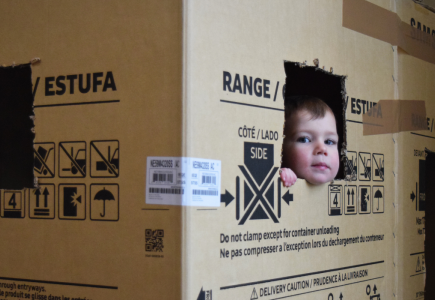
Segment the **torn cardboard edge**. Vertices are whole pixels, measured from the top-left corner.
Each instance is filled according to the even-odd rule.
[[[36,185],[36,179],[34,175],[34,166],[33,147],[35,135],[34,130],[34,114],[33,105],[34,99],[32,91],[32,79],[31,63],[19,65],[14,65],[7,67],[0,67],[0,189],[16,190],[20,190],[24,188],[34,188]]]
[[[9,67],[17,67],[30,64],[30,65],[34,65],[39,63],[41,62],[41,58],[37,57],[32,58],[29,62],[29,63],[22,64],[18,64],[18,65],[14,62],[12,62],[12,64],[8,66],[9,65],[4,64],[3,63],[0,67],[4,67],[2,68]]]
[[[380,101],[364,113],[362,117],[363,125],[363,135],[365,136],[369,135],[388,134],[396,133],[406,131],[415,131],[428,130],[427,125],[425,101],[417,100],[380,100]]]
[[[325,67],[319,68],[320,63],[318,59],[313,59],[314,66],[308,66],[306,61],[302,63],[289,61],[284,61],[284,67],[286,75],[285,93],[284,97],[302,95],[308,95],[320,98],[330,107],[334,114],[337,126],[337,132],[340,139],[338,149],[341,157],[339,170],[335,179],[340,180],[345,178],[345,166],[347,142],[346,115],[345,103],[346,99],[346,92],[345,81],[348,76],[333,74],[333,70],[332,66],[328,71]],[[284,121],[283,132],[285,128],[285,119]],[[283,154],[281,148],[281,160]]]
[[[347,28],[402,48],[406,53],[423,60],[435,64],[435,37],[412,26],[402,21],[397,14],[364,0],[343,0],[343,7],[342,26]]]

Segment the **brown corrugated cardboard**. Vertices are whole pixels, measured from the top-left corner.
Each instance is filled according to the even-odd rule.
[[[433,182],[433,179],[425,179],[425,160],[426,154],[419,151],[426,148],[430,150],[434,148],[433,121],[433,91],[434,65],[421,61],[402,51],[398,51],[397,61],[398,69],[398,82],[396,88],[399,99],[417,99],[412,97],[416,96],[426,102],[427,118],[427,130],[419,132],[401,133],[395,136],[398,147],[397,152],[400,159],[396,165],[398,190],[396,202],[402,205],[402,209],[398,210],[396,246],[397,250],[398,272],[398,293],[404,297],[414,299],[423,296],[425,289],[425,250],[424,246],[425,236],[425,205],[426,201],[425,190],[426,182]],[[401,19],[433,39],[430,28],[434,28],[435,22],[433,13],[412,2],[401,1],[397,8],[397,12]],[[427,295],[425,299],[430,299],[431,295]]]
[[[40,189],[2,190],[0,227],[1,239],[0,298],[59,299],[304,299],[418,299],[424,290],[424,271],[414,270],[416,256],[421,260],[423,235],[414,233],[425,226],[407,224],[425,216],[409,197],[418,178],[421,157],[412,155],[430,145],[420,132],[389,133],[367,136],[363,134],[363,114],[382,99],[425,100],[427,118],[433,113],[432,89],[433,65],[401,51],[386,42],[344,27],[343,2],[326,3],[319,1],[132,1],[72,2],[36,1],[32,7],[26,2],[4,2],[0,4],[1,64],[24,63],[37,55],[42,61],[31,68],[34,91],[36,175]],[[300,69],[312,65],[315,58],[319,73],[346,76],[345,94],[336,98],[339,105],[343,104],[345,123],[341,144],[345,177],[316,187],[300,178],[292,188],[283,188],[279,176],[283,138],[285,86],[293,84],[286,63],[299,62]],[[412,8],[400,3],[390,8],[390,1],[373,1],[374,5],[393,11],[405,23]],[[23,201],[21,218],[8,218],[4,213],[14,195]]]
[[[85,3],[40,1],[31,5],[27,2],[2,3],[1,32],[2,45],[1,61],[6,64],[25,62],[38,55],[42,62],[31,69],[35,92],[35,152],[40,147],[50,150],[49,166],[54,174],[37,174],[42,194],[47,187],[49,219],[34,215],[36,200],[32,190],[23,192],[24,204],[24,219],[1,218],[2,238],[1,254],[4,260],[1,265],[1,282],[45,287],[45,291],[0,288],[4,291],[77,298],[98,299],[147,299],[149,294],[162,299],[176,299],[181,293],[181,208],[175,206],[169,210],[142,210],[154,207],[145,205],[144,192],[146,157],[150,155],[181,156],[182,149],[182,4],[174,1],[89,2]],[[163,216],[171,221],[171,229],[165,230],[165,259],[145,259],[145,230],[162,228]],[[66,216],[59,204],[64,196],[64,187],[82,196],[77,217]],[[111,160],[118,148],[119,166],[112,175],[109,168],[102,174],[95,174],[97,161],[107,159],[109,147]],[[116,199],[105,203],[106,214],[112,221],[100,221],[103,210],[103,201],[94,200],[95,194],[102,189],[110,190]],[[72,172],[73,163],[65,153],[73,151],[74,160],[86,159],[84,174]],[[2,209],[9,202],[5,190],[1,196]],[[108,76],[112,76],[112,86],[103,91]],[[102,158],[95,150],[92,144],[102,147]],[[86,79],[91,76],[89,91]],[[80,78],[84,79],[80,92]],[[94,85],[94,77],[100,84]]]

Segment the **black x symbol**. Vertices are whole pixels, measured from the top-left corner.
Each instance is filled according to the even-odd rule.
[[[279,223],[278,219],[277,219],[266,200],[264,199],[263,194],[266,189],[273,178],[278,169],[278,167],[273,168],[271,173],[263,183],[261,190],[259,190],[244,166],[239,166],[246,179],[252,188],[256,196],[249,206],[244,215],[238,225],[243,225],[255,207],[258,201],[262,203],[264,208],[265,208],[275,223]]]

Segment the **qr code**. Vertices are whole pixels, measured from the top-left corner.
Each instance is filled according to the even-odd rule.
[[[164,230],[160,229],[154,230],[150,229],[146,229],[145,232],[145,250],[149,252],[163,252],[163,248],[164,248],[163,244]]]

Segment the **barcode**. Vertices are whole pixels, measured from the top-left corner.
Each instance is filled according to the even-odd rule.
[[[158,173],[154,173],[153,176],[153,182],[168,182],[172,183],[173,181],[173,174]]]
[[[149,192],[151,193],[166,194],[184,194],[184,189],[165,188],[164,188],[149,188]]]
[[[207,176],[203,175],[202,178],[202,184],[211,184],[216,185],[216,177],[214,176]]]
[[[214,196],[218,195],[218,192],[215,190],[193,190],[193,195],[201,195],[210,196]]]

